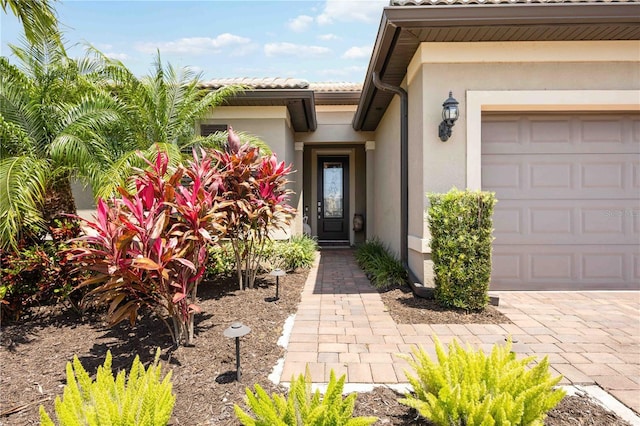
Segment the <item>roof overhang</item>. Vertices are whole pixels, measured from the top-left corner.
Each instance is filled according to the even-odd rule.
[[[622,3],[582,2],[569,3],[464,4],[413,6],[391,6],[384,9],[374,48],[365,79],[361,97],[353,122],[354,130],[374,131],[379,123],[393,97],[392,93],[378,90],[373,83],[373,74],[376,70],[384,83],[399,86],[405,78],[409,64],[421,42],[531,41],[592,40],[640,40],[640,3]]]
[[[289,113],[294,131],[301,132],[316,131],[317,125],[315,110],[315,100],[314,91],[307,89],[249,89],[225,100],[224,104],[232,106],[285,106]]]

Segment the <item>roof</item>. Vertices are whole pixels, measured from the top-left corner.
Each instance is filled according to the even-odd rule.
[[[373,73],[378,72],[381,82],[395,86],[400,86],[406,75],[408,65],[422,42],[530,41],[575,40],[640,40],[640,1],[513,0],[392,0],[392,6],[384,8],[381,22],[363,86],[362,93],[353,122],[354,130],[374,131],[378,125],[394,95],[376,88],[373,82]]]
[[[244,77],[242,78],[226,78],[214,79],[202,83],[202,88],[217,89],[225,86],[236,85],[240,85],[255,89],[309,89],[309,82],[303,79],[283,78],[250,78]]]
[[[357,105],[360,98],[362,84],[342,82],[338,83],[330,82],[310,83],[304,79],[282,78],[245,78],[225,78],[209,80],[200,84],[202,88],[212,90],[231,85],[241,85],[247,87],[245,91],[235,95],[225,101],[226,105],[239,106],[286,106],[288,110],[294,130],[298,132],[314,131],[317,126],[315,111],[315,104],[324,105],[328,104],[337,105]]]

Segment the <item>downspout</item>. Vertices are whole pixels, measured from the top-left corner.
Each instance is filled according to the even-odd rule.
[[[410,276],[412,281],[414,280],[408,264],[408,96],[406,91],[402,88],[385,83],[380,80],[378,71],[373,71],[373,84],[380,90],[394,93],[400,97],[400,142],[401,146],[400,151],[401,171],[400,169],[401,203],[400,201],[401,216],[400,220],[401,226],[400,260]]]

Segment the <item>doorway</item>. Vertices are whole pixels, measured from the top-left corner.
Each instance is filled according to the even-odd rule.
[[[317,199],[317,233],[319,241],[349,242],[349,156],[318,156]]]

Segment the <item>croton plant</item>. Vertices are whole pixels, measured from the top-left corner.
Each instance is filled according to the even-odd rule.
[[[112,325],[127,319],[133,324],[141,307],[162,308],[170,319],[167,325],[176,344],[192,345],[194,336],[194,315],[201,310],[196,303],[197,289],[205,272],[208,255],[207,246],[224,237],[231,239],[234,244],[241,289],[243,263],[245,271],[255,267],[255,247],[261,247],[270,230],[289,222],[294,210],[286,204],[286,176],[291,170],[273,156],[260,156],[257,148],[242,146],[231,128],[225,151],[194,151],[193,159],[186,164],[170,169],[167,153],[159,151],[154,162],[147,161],[148,167],[131,178],[135,192],[119,187],[119,197],[107,201],[98,200],[96,221],[84,221],[90,232],[78,239],[86,243],[67,252],[68,260],[77,262],[80,268],[96,272],[94,276],[80,284],[91,289],[85,297],[85,304],[108,305],[107,318]],[[256,275],[254,271],[248,278],[250,288]]]

